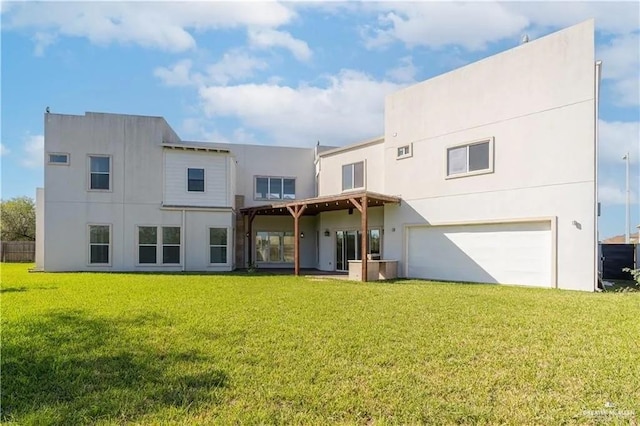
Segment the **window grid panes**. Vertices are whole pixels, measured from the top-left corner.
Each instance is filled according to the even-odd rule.
[[[205,188],[205,173],[204,169],[200,168],[188,168],[187,172],[188,178],[188,192],[204,192]]]
[[[292,262],[294,261],[294,236],[293,232],[256,232],[256,262],[269,262],[273,263]]]
[[[347,190],[360,188],[364,188],[364,162],[362,161],[360,162],[344,165],[343,164],[342,171],[342,191]]]
[[[91,264],[109,264],[110,230],[110,225],[91,225],[89,228],[89,235],[90,233],[89,242],[90,256],[89,260]]]
[[[295,199],[295,178],[273,177],[256,177],[255,182],[255,199],[259,200],[264,199],[264,200],[273,199],[277,200],[282,199]]]
[[[104,156],[90,156],[90,189],[95,190],[110,190],[110,157]]]
[[[139,227],[138,230],[139,255],[138,262],[141,264],[157,264],[157,227]]]
[[[411,152],[410,145],[406,145],[406,146],[399,147],[397,150],[397,157],[403,157],[410,156]]]
[[[210,264],[227,264],[227,228],[210,228],[209,232],[210,254]]]
[[[162,227],[162,264],[180,264],[180,227]]]

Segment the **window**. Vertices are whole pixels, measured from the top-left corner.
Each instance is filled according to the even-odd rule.
[[[256,235],[256,262],[294,262],[294,236],[293,232],[258,232]]]
[[[48,163],[54,165],[69,165],[69,154],[65,153],[49,153],[48,156]]]
[[[342,191],[361,188],[365,187],[364,186],[364,162],[362,161],[360,162],[344,165],[343,164],[342,171]]]
[[[188,180],[188,192],[204,192],[205,188],[205,184],[204,177],[205,173],[204,169],[200,168],[187,168]]]
[[[92,264],[104,265],[110,263],[110,225],[89,225],[89,263]]]
[[[255,195],[255,200],[280,199],[295,199],[295,178],[275,177],[256,177],[255,182],[255,186],[256,190]]]
[[[411,157],[412,155],[412,145],[410,144],[411,145],[407,145],[397,148],[397,159],[401,159]]]
[[[141,264],[157,264],[157,227],[142,227],[138,227],[138,242],[139,246],[138,261]]]
[[[157,265],[162,258],[162,264],[180,264],[180,227],[138,226],[138,264],[143,265]]]
[[[211,264],[227,264],[227,228],[210,228],[209,231],[210,259]]]
[[[110,157],[106,156],[90,156],[90,190],[110,190]]]
[[[453,177],[462,176],[470,174],[479,174],[493,171],[492,156],[493,140],[491,139],[464,145],[453,147],[447,149],[447,177]]]
[[[162,264],[180,264],[180,227],[162,227]]]

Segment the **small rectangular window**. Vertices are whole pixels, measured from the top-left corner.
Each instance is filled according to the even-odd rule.
[[[363,161],[359,162],[345,165],[342,166],[342,191],[361,188],[365,187],[364,186],[364,162]]]
[[[397,159],[407,158],[412,156],[412,146],[410,145],[406,145],[398,148],[397,149]]]
[[[180,227],[162,227],[162,251],[163,264],[180,264]]]
[[[48,163],[54,165],[69,165],[69,154],[63,153],[49,153],[48,156]]]
[[[210,233],[209,237],[210,243],[210,264],[227,264],[227,228],[209,228]]]
[[[204,169],[200,168],[187,168],[188,180],[188,192],[204,192],[205,188],[205,173]]]
[[[90,156],[90,189],[95,190],[110,190],[110,157],[106,156]]]
[[[469,174],[476,174],[484,172],[491,172],[493,169],[492,155],[493,143],[493,139],[481,141],[453,147],[447,148],[447,177],[454,177],[463,176]]]
[[[283,198],[286,199],[295,199],[295,179],[284,179],[283,182]]]
[[[89,225],[89,264],[109,264],[110,240],[110,225]]]
[[[141,264],[157,264],[157,227],[144,227],[140,226],[138,230],[139,257],[138,262]]]

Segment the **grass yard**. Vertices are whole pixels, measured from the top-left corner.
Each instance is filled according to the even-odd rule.
[[[490,285],[450,284],[409,281],[367,284],[272,275],[189,275],[81,273],[67,274],[27,273],[27,264],[3,264],[1,274],[2,378],[1,421],[6,424],[264,424],[586,424],[610,423],[633,424],[640,418],[640,293],[584,293]]]

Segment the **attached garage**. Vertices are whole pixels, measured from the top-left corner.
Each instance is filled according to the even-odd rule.
[[[555,287],[554,248],[554,233],[551,219],[542,221],[428,226],[407,226],[406,277],[453,281],[496,283],[525,285],[541,287]]]

